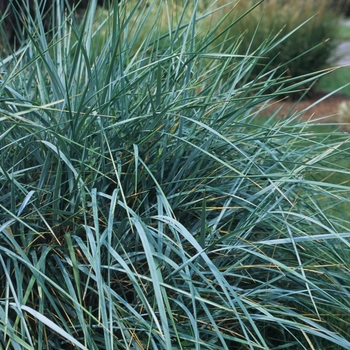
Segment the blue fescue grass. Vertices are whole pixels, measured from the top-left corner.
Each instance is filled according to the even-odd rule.
[[[301,88],[302,82],[290,78],[287,85],[267,65],[258,76],[251,76],[252,68],[274,41],[267,42],[249,55],[236,55],[238,41],[224,52],[225,42],[214,51],[210,44],[215,41],[215,27],[204,38],[196,35],[201,22],[216,9],[214,2],[204,9],[187,1],[174,24],[170,20],[166,35],[158,21],[162,12],[157,1],[139,2],[128,8],[128,3],[114,4],[108,16],[99,22],[92,8],[80,23],[65,26],[51,38],[34,33],[22,51],[6,60],[1,88],[0,166],[0,267],[1,271],[0,328],[2,346],[23,349],[205,349],[348,348],[349,296],[349,234],[341,218],[327,211],[339,203],[347,204],[348,185],[309,176],[316,172],[349,174],[348,170],[338,166],[331,157],[348,157],[347,136],[341,133],[322,134],[292,114],[284,120],[272,118],[263,122],[259,119],[266,103],[275,97]],[[325,73],[304,75],[303,80],[312,80]],[[172,15],[173,7],[170,1],[164,8]],[[164,39],[171,45],[161,46]],[[268,92],[273,84],[275,93]]]

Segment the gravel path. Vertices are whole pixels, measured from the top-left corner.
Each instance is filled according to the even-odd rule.
[[[339,44],[336,50],[335,55],[337,59],[335,63],[341,66],[346,65],[350,65],[350,39],[349,41],[345,41]],[[350,27],[350,19],[342,20],[342,24]]]
[[[345,41],[341,43],[340,43],[337,48],[335,54],[335,55],[338,59],[336,60],[335,65],[343,66],[346,65],[350,65],[350,41]]]

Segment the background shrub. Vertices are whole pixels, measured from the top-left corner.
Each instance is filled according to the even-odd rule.
[[[348,0],[332,0],[331,3],[332,9],[335,10],[341,14],[348,16],[350,15],[350,1]]]
[[[325,0],[315,1],[305,1],[301,0],[291,1],[269,0],[264,2],[255,9],[251,11],[234,26],[232,30],[221,35],[220,39],[225,35],[226,49],[233,43],[237,43],[237,38],[241,38],[236,52],[243,55],[248,54],[262,57],[252,69],[252,75],[257,76],[266,66],[270,70],[276,68],[275,76],[303,77],[308,74],[325,68],[330,65],[337,41],[335,40],[340,18],[330,7],[329,1]],[[258,1],[241,1],[233,6],[234,8],[224,23],[231,22],[238,18],[237,13],[241,15],[249,10]],[[280,41],[286,34],[296,31],[284,40]],[[309,88],[311,84],[306,84],[303,88]],[[219,26],[218,33],[223,31]],[[296,94],[295,97],[301,94]]]

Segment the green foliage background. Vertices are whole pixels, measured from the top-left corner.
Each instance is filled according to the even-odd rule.
[[[304,1],[300,0],[290,1],[269,0],[264,2],[255,9],[239,20],[231,30],[225,32],[220,26],[217,33],[225,33],[225,47],[234,46],[237,53],[254,55],[260,57],[259,63],[252,68],[252,75],[259,75],[266,65],[268,70],[276,69],[275,76],[287,76],[296,78],[328,67],[332,60],[335,47],[336,47],[339,28],[340,18],[335,11],[335,7],[330,5],[329,1]],[[241,1],[235,3],[231,12],[227,14],[224,23],[229,23],[235,21],[242,14],[247,12],[258,1]],[[303,87],[313,92],[312,86],[308,81]],[[295,99],[301,96],[300,91],[289,95]],[[284,38],[285,33],[291,33],[288,37]],[[219,41],[223,38],[221,34]],[[270,45],[271,41],[275,45]]]

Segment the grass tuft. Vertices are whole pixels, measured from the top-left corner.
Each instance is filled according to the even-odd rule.
[[[300,114],[291,113],[284,119],[261,119],[260,114],[272,99],[301,89],[304,84],[325,75],[325,71],[304,74],[297,78],[282,77],[270,64],[254,75],[251,70],[276,43],[272,38],[255,52],[242,55],[238,51],[241,40],[216,42],[217,27],[204,31],[206,21],[219,11],[216,2],[185,2],[181,8],[174,2],[141,1],[114,3],[108,13],[90,8],[80,23],[64,16],[60,19],[61,29],[45,36],[39,24],[19,51],[3,60],[0,90],[0,288],[0,343],[3,348],[26,349],[303,349],[349,349],[349,233],[345,214],[332,209],[349,203],[349,184],[331,182],[333,174],[349,175],[349,170],[339,165],[334,158],[348,158],[348,135],[335,130],[325,133],[300,120]],[[227,24],[227,31],[233,30],[238,23]]]

